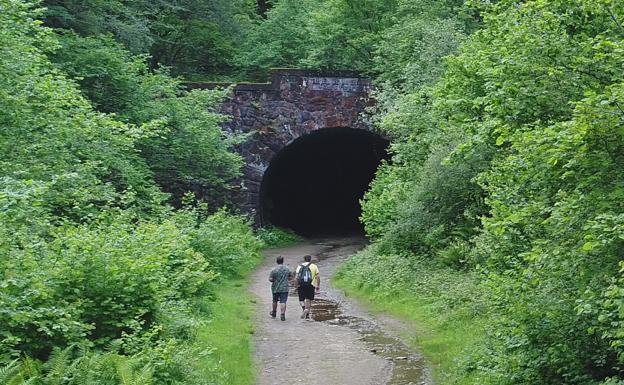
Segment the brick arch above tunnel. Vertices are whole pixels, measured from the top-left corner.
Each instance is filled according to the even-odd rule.
[[[269,83],[241,83],[233,85],[232,91],[222,104],[221,111],[232,118],[222,126],[227,131],[233,134],[249,134],[248,139],[236,148],[245,161],[237,190],[232,198],[242,212],[255,213],[260,223],[260,191],[263,177],[272,160],[281,150],[300,137],[318,130],[348,128],[372,131],[372,127],[363,116],[366,108],[375,104],[370,95],[372,87],[370,79],[352,72],[340,71],[325,72],[295,69],[274,69]],[[188,88],[213,88],[227,85],[214,83],[191,83]]]

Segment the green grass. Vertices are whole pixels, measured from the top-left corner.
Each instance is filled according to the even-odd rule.
[[[433,369],[435,382],[442,385],[447,384],[475,385],[480,384],[480,379],[469,373],[462,371],[458,366],[458,361],[465,359],[470,348],[478,344],[485,336],[486,317],[477,317],[461,314],[461,310],[455,310],[448,313],[432,312],[431,304],[420,302],[407,294],[390,297],[382,296],[368,290],[362,290],[348,285],[343,278],[335,282],[336,286],[344,290],[348,296],[353,296],[375,313],[385,313],[393,315],[406,322],[409,327],[410,331],[402,336],[405,342],[424,355],[428,363]]]
[[[214,299],[210,300],[206,299],[204,304],[209,312],[209,322],[198,329],[196,343],[201,346],[207,346],[212,349],[210,354],[200,361],[197,370],[205,374],[205,379],[210,383],[226,385],[252,385],[255,381],[255,368],[252,355],[252,337],[254,330],[253,320],[254,300],[252,294],[247,290],[248,284],[248,278],[232,278],[220,282]]]
[[[365,252],[363,258],[356,257],[340,269],[332,282],[349,296],[354,297],[364,304],[374,313],[385,313],[393,315],[405,322],[409,331],[402,336],[405,342],[425,356],[428,364],[432,367],[435,383],[443,385],[481,385],[484,381],[482,372],[471,372],[465,369],[467,363],[470,359],[470,352],[480,345],[486,336],[485,329],[489,319],[488,312],[478,310],[488,307],[479,298],[479,288],[474,275],[450,271],[446,269],[427,268],[405,275],[390,274],[384,278],[384,262],[376,262],[370,258],[371,251]],[[365,284],[366,276],[370,277],[371,270],[380,272],[372,284]],[[455,293],[462,293],[461,298]]]

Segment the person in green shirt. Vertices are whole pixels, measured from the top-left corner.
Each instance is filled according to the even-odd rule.
[[[278,300],[280,303],[280,309],[281,311],[280,320],[285,321],[286,304],[288,296],[289,286],[289,281],[293,279],[293,273],[288,267],[283,265],[283,256],[278,256],[276,260],[277,266],[273,268],[269,276],[269,281],[271,282],[272,300],[272,309],[269,315],[273,318],[276,317],[277,306]]]

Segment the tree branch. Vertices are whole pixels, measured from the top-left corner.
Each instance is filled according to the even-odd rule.
[[[611,8],[608,8],[608,12],[611,17],[611,18],[620,29],[624,34],[624,27],[617,18],[613,12]]]
[[[624,117],[624,111],[616,99],[615,101],[614,99],[614,103],[617,108]]]

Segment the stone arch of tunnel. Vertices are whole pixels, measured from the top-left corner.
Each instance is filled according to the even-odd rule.
[[[264,174],[260,190],[260,215],[264,224],[270,224],[291,229],[300,234],[305,236],[348,234],[362,232],[363,228],[359,221],[361,210],[359,201],[367,190],[381,161],[388,158],[388,140],[373,132],[361,129],[345,128],[325,128],[301,136],[279,151],[273,158]]]

